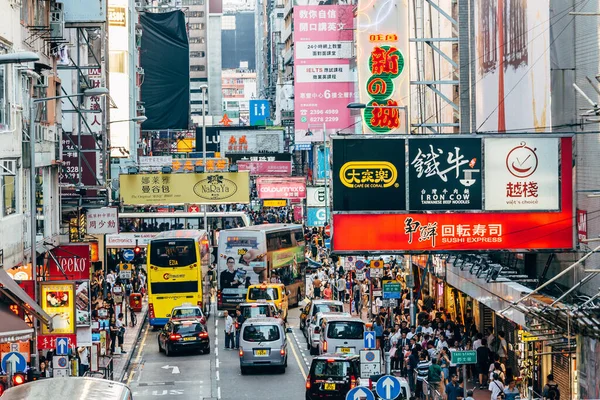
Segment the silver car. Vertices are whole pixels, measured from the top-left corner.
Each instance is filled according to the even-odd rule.
[[[310,352],[310,355],[315,355],[319,354],[319,349],[321,334],[322,323],[324,318],[336,317],[351,317],[351,314],[344,312],[318,312],[307,324],[307,329],[308,333],[307,342],[307,348]]]
[[[287,366],[288,350],[287,345],[286,332],[291,332],[290,327],[286,330],[282,319],[276,318],[262,317],[247,319],[242,326],[240,334],[239,349],[240,368],[242,375],[246,374],[249,368],[256,367],[266,367],[270,366],[277,367],[281,373],[284,373]]]

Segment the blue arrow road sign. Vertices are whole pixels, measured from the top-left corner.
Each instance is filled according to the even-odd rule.
[[[5,354],[1,361],[1,365],[2,371],[7,372],[7,364],[12,364],[12,372],[25,372],[27,365],[26,359],[21,353],[17,352],[10,352]]]
[[[133,260],[135,256],[134,251],[131,249],[125,249],[123,252],[123,259],[128,262],[134,261]]]
[[[375,398],[373,394],[368,388],[359,386],[352,389],[348,392],[345,399],[348,400],[375,400]]]
[[[371,348],[375,348],[375,346],[376,336],[374,331],[364,331],[364,348],[370,349]]]
[[[395,377],[390,375],[386,375],[377,380],[376,390],[376,394],[384,400],[392,400],[397,398],[400,394],[401,390],[401,386],[400,381]]]
[[[56,351],[55,355],[67,355],[68,351],[68,338],[66,337],[60,337],[56,338]]]
[[[249,121],[251,126],[259,125],[260,126],[267,126],[267,120],[270,119],[270,109],[268,100],[249,100]]]

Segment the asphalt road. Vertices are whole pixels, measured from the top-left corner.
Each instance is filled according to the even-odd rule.
[[[235,400],[239,399],[266,400],[276,399],[301,400],[305,398],[305,378],[309,368],[311,359],[309,355],[304,337],[299,329],[299,308],[291,309],[287,322],[294,332],[288,334],[288,365],[285,375],[271,369],[260,369],[241,376],[237,351],[224,350],[224,325],[222,317],[215,320],[213,312],[208,323],[211,342],[211,353],[207,355],[188,355],[182,354],[169,357],[158,351],[157,333],[145,328],[135,350],[127,376],[127,382],[133,392],[134,400],[155,400],[159,398],[178,400]]]

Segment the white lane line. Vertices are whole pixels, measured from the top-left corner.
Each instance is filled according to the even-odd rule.
[[[220,380],[220,376],[219,371],[216,371],[216,381],[219,381]]]
[[[218,356],[218,347],[215,347],[215,355]]]
[[[216,358],[216,368],[218,369],[220,365],[220,362],[218,358]]]
[[[219,399],[221,399],[221,388],[219,387],[217,387],[217,399],[221,400]]]
[[[215,346],[218,346],[218,338],[215,338]]]
[[[218,323],[219,321],[217,318],[215,321],[215,327],[218,327]]]

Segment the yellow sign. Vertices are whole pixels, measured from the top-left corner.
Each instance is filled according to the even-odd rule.
[[[126,27],[126,8],[124,7],[108,6],[108,15],[109,25],[112,26]]]
[[[53,283],[41,283],[41,304],[42,308],[52,319],[52,324],[53,330],[51,331],[44,325],[42,325],[42,334],[75,334],[75,326],[74,285],[69,283],[63,283],[59,284]]]
[[[287,205],[287,201],[285,200],[264,200],[263,202],[263,206],[266,207],[284,207]]]
[[[245,172],[203,173],[157,174],[120,175],[120,194],[124,204],[136,205],[151,204],[181,204],[185,203],[198,204],[214,204],[249,203],[249,173]]]
[[[539,341],[539,338],[528,332],[524,330],[519,330],[518,333],[518,335],[521,341],[524,342],[528,342]]]
[[[185,171],[193,172],[196,166],[204,166],[203,159],[189,158],[184,159],[173,159],[172,166],[174,172],[187,172]],[[206,167],[205,171],[209,172],[226,171],[229,169],[229,163],[227,159],[221,158],[207,158]]]
[[[340,170],[339,175],[341,181],[343,185],[349,188],[386,188],[395,185],[395,187],[400,186],[396,182],[398,175],[396,167],[392,163],[383,161],[352,161],[344,164]]]

